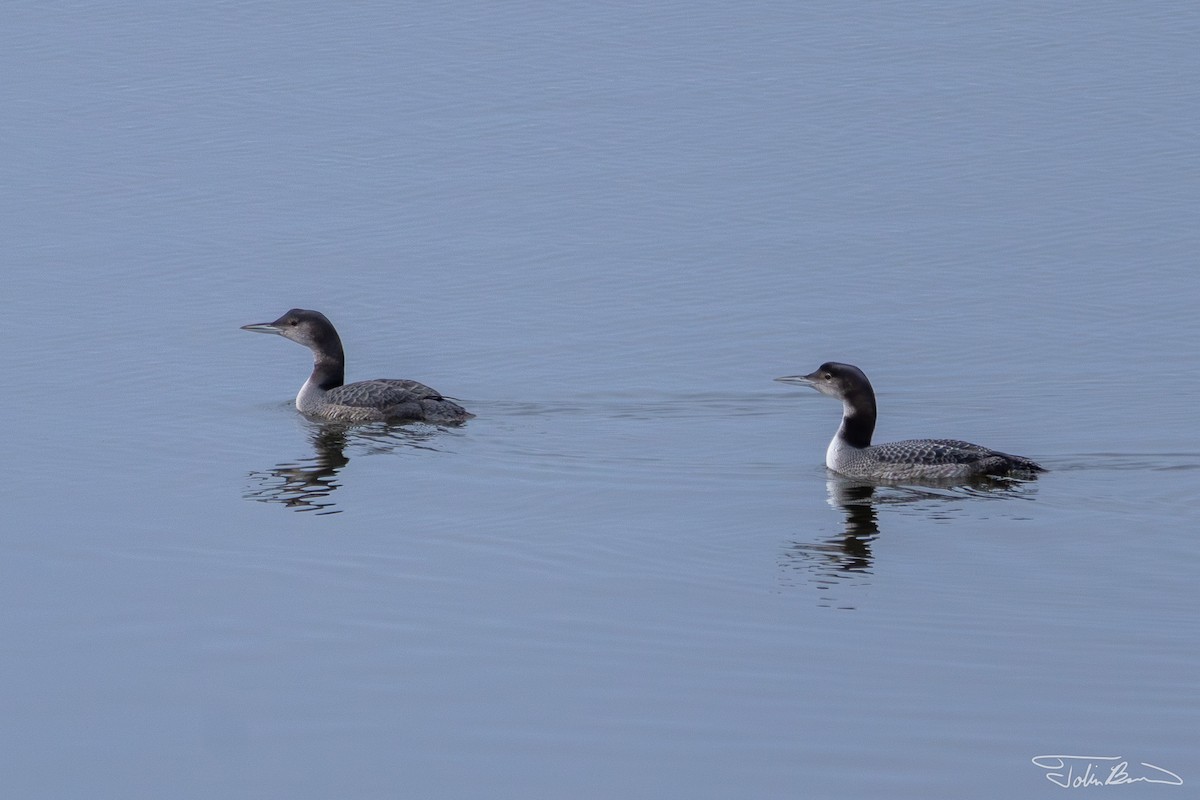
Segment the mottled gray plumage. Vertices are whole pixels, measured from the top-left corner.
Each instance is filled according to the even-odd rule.
[[[393,421],[421,421],[438,424],[460,423],[474,416],[456,403],[417,381],[398,379],[380,379],[344,384],[344,352],[337,331],[323,314],[312,310],[292,309],[274,322],[242,326],[243,330],[281,335],[306,346],[314,353],[314,370],[296,397],[296,408],[303,413],[329,421],[350,422]]]
[[[401,379],[376,379],[341,385],[326,392],[324,410],[311,412],[326,418],[347,421],[403,420],[418,420],[432,422],[460,422],[473,416],[460,406],[419,382]]]
[[[887,443],[848,451],[838,471],[851,477],[903,480],[917,478],[937,480],[951,480],[989,475],[998,476],[1022,472],[1038,472],[1044,469],[1030,459],[1001,452],[960,440],[940,439],[916,439]]]
[[[1045,469],[1028,458],[1012,455],[971,443],[952,439],[919,439],[871,445],[877,414],[874,392],[865,374],[855,366],[828,361],[810,375],[782,377],[776,380],[809,386],[824,394],[837,398],[843,402],[843,419],[826,453],[827,468],[851,477],[872,480],[899,481],[946,481],[967,480],[991,476],[1030,476]]]

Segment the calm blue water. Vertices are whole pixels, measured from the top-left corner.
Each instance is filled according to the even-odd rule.
[[[1200,781],[1197,586],[1199,246],[1200,11],[1186,3],[1049,6],[918,2],[892,6],[837,3],[398,7],[390,3],[13,5],[0,29],[0,231],[4,239],[6,474],[0,490],[0,769],[12,797],[1033,797],[1062,795],[1038,755],[1123,756],[1133,777],[1180,776],[1183,787],[1141,782],[1107,789],[1122,798],[1187,796]],[[771,381],[832,359],[860,365],[880,395],[879,440],[951,435],[1034,457],[1053,471],[1007,491],[846,487],[821,465],[840,410],[830,399]],[[296,306],[324,310],[346,342],[349,379],[408,376],[456,397],[479,416],[464,427],[326,429],[298,417],[290,404],[310,365],[302,347],[237,330]]]

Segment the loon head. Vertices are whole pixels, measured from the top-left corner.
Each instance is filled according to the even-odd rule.
[[[815,371],[807,375],[785,376],[776,379],[777,381],[809,386],[821,393],[844,401],[864,392],[873,393],[869,381],[864,373],[856,366],[835,362],[826,362]]]
[[[240,329],[255,332],[276,334],[305,346],[317,353],[341,356],[341,342],[331,322],[320,312],[302,309],[292,309],[273,322],[245,325]]]

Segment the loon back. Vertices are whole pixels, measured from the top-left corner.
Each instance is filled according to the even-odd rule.
[[[475,416],[459,405],[418,381],[399,379],[375,379],[340,386],[325,392],[325,409],[312,412],[320,416],[358,421],[421,421],[441,423],[462,422]]]
[[[832,469],[854,477],[875,478],[888,480],[925,479],[941,480],[966,479],[981,477],[1029,476],[1045,470],[1039,464],[1027,458],[1006,453],[964,441],[949,439],[916,439],[888,443],[862,448],[848,449],[839,463],[827,465]]]

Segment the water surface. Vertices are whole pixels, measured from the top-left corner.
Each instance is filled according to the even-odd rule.
[[[0,562],[4,783],[13,796],[561,797],[1038,796],[1060,791],[1032,758],[1050,754],[1121,756],[1176,772],[1186,788],[1145,783],[1109,788],[1123,798],[1180,795],[1200,779],[1197,742],[1197,346],[1197,11],[1183,2],[1062,9],[925,2],[892,8],[853,4],[666,4],[542,9],[534,3],[399,9],[392,4],[13,6],[0,36],[6,273],[5,404],[9,425]],[[840,409],[825,397],[771,381],[832,359],[859,364],[876,383],[880,439],[952,436],[1031,456],[1052,470],[1037,481],[1000,490],[853,487],[827,474],[820,462]],[[346,341],[349,378],[414,377],[458,398],[478,416],[462,428],[325,428],[298,417],[290,404],[310,365],[302,347],[237,330],[297,305],[325,311]]]

